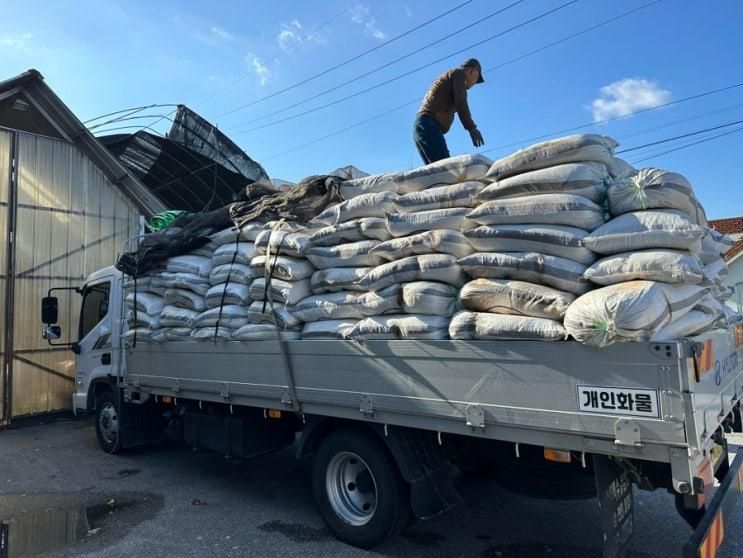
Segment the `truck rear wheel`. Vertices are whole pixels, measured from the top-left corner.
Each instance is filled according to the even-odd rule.
[[[355,547],[369,549],[382,543],[401,532],[409,524],[412,514],[410,503],[409,486],[403,479],[393,458],[381,442],[371,434],[348,429],[335,432],[327,437],[321,445],[315,459],[312,475],[313,491],[321,516],[332,533],[340,540]]]
[[[98,441],[102,449],[108,454],[119,453],[121,449],[119,442],[119,427],[120,425],[118,403],[115,395],[111,390],[106,389],[99,394],[96,399],[95,412],[95,428]]]

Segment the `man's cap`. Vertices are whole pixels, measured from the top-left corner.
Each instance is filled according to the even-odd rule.
[[[480,62],[474,58],[469,58],[462,63],[461,67],[463,68],[467,67],[477,69],[479,73],[479,77],[476,83],[483,83],[484,81]]]

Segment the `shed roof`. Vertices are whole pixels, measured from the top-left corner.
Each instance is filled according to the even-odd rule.
[[[21,74],[0,82],[0,126],[37,134],[41,134],[71,142],[103,172],[105,176],[134,202],[147,217],[167,209],[161,200],[125,169],[115,156],[102,145],[45,82],[39,70],[31,69]]]

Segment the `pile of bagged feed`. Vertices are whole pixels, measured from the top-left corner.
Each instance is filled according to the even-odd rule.
[[[722,303],[732,294],[721,282],[727,268],[722,257],[732,242],[708,227],[703,209],[683,175],[652,168],[635,170],[612,154],[618,143],[607,137],[587,133],[537,144],[494,162],[478,154],[454,157],[413,170],[358,178],[340,183],[340,202],[329,205],[307,222],[254,221],[209,235],[208,241],[195,251],[163,260],[161,267],[128,282],[128,338],[155,340],[201,339],[214,340],[309,339],[488,339],[573,340],[599,347],[618,341],[671,340],[727,325],[740,318]]]

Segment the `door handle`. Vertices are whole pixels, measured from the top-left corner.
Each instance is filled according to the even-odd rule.
[[[101,364],[106,365],[110,365],[111,363],[111,353],[103,353],[101,356]]]

